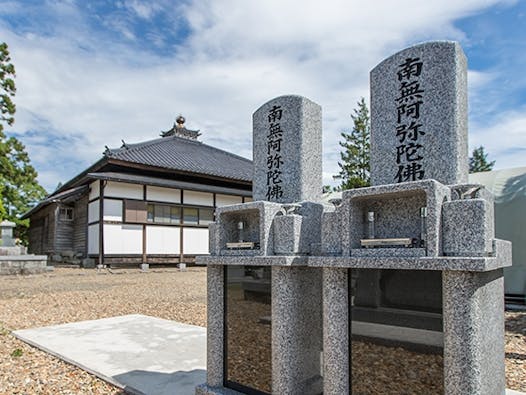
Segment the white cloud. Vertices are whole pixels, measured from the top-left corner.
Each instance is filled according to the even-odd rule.
[[[0,8],[0,15],[3,15],[16,14],[22,11],[22,4],[18,3],[15,1],[2,1],[4,2],[0,2],[1,7]]]
[[[62,13],[72,19],[50,34],[16,33],[0,22],[0,35],[9,44],[17,71],[17,121],[13,129],[22,136],[47,188],[53,188],[58,181],[65,181],[99,158],[105,146],[119,146],[122,139],[133,142],[155,138],[161,130],[167,130],[179,113],[185,114],[188,128],[201,129],[203,141],[251,158],[251,115],[261,104],[278,95],[294,93],[306,96],[322,105],[324,116],[324,183],[333,183],[331,175],[337,173],[339,131],[351,125],[350,114],[361,96],[368,97],[368,72],[384,57],[410,44],[427,39],[462,38],[464,34],[453,26],[453,20],[491,6],[499,1],[422,1],[412,0],[363,2],[353,1],[282,1],[248,2],[240,0],[200,1],[177,6],[177,14],[188,22],[190,30],[187,40],[175,47],[172,57],[163,57],[110,41],[88,27],[83,15],[70,4],[53,8],[59,21]],[[157,13],[175,13],[169,4],[134,1],[122,2],[142,19],[150,19]],[[141,40],[125,21],[115,19],[113,27],[133,41]],[[50,139],[63,139],[68,144],[48,144],[37,139],[27,131],[50,133]],[[476,88],[491,76],[476,71],[470,75]]]
[[[468,70],[468,88],[472,93],[478,92],[492,82],[497,78],[497,73],[493,72],[478,71],[474,70]]]
[[[135,14],[141,18],[145,19],[149,19],[161,9],[160,5],[158,3],[136,0],[129,0],[124,2],[126,8],[132,10]]]
[[[495,169],[501,169],[522,166],[526,166],[526,106],[519,109],[503,113],[498,117],[489,125],[474,125],[470,134],[470,154],[474,148],[483,145],[488,156],[488,160],[496,160]]]

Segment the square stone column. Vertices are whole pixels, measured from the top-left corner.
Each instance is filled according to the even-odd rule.
[[[341,268],[322,268],[323,282],[323,375],[324,382],[323,395],[338,395],[350,393],[350,326],[351,320],[349,314],[349,302],[348,275],[349,269]]]
[[[299,267],[284,267],[272,266],[272,394],[305,395],[317,395],[323,391],[320,357],[322,349],[322,316],[321,271],[315,268]]]
[[[222,387],[224,374],[224,277],[224,266],[216,265],[209,265],[207,268],[207,385],[211,387]]]
[[[444,355],[445,393],[449,395],[480,394],[505,395],[504,316],[504,282],[502,269],[485,272],[443,271]]]

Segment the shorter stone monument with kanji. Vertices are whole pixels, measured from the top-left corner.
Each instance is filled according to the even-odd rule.
[[[302,96],[281,96],[266,103],[254,113],[254,202],[217,208],[215,223],[210,226],[210,256],[198,258],[200,263],[208,264],[207,382],[196,388],[196,394],[310,394],[387,393],[504,394],[504,296],[502,268],[511,264],[511,243],[494,238],[493,197],[484,187],[467,183],[467,112],[466,59],[459,45],[453,42],[428,42],[404,50],[383,61],[371,73],[371,187],[347,191],[331,205],[321,204],[321,107]]]

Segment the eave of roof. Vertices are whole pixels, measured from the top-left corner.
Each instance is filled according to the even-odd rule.
[[[251,191],[241,189],[202,184],[173,180],[169,180],[160,178],[123,173],[111,172],[103,172],[99,173],[91,173],[87,174],[87,178],[111,181],[131,183],[136,184],[157,186],[171,188],[210,192],[224,194],[230,194],[248,197],[252,195]]]
[[[49,195],[48,197],[41,201],[35,206],[21,216],[20,219],[25,219],[30,217],[34,213],[44,207],[52,203],[61,202],[68,200],[70,198],[82,195],[88,189],[88,185],[82,185],[77,187],[65,190],[58,193]]]
[[[212,180],[217,180],[227,182],[231,182],[245,185],[249,186],[253,185],[251,181],[241,180],[225,177],[215,176],[207,174],[199,173],[195,173],[188,171],[177,170],[164,167],[153,166],[140,163],[136,163],[123,160],[113,159],[108,159],[106,163],[129,168],[134,168],[142,170],[149,170],[161,173],[169,174],[174,175],[180,175],[197,177]]]
[[[108,159],[105,157],[103,157],[96,162],[85,170],[78,174],[68,181],[55,191],[49,194],[46,199],[50,198],[61,192],[77,186],[86,182],[86,176],[88,173],[96,171],[101,168],[108,163]]]

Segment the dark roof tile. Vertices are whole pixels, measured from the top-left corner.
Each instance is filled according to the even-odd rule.
[[[123,144],[123,147],[116,149],[110,149],[105,152],[106,157],[123,161],[174,170],[245,181],[252,182],[252,161],[228,152],[210,146],[198,141],[174,136],[168,136],[136,144]]]

